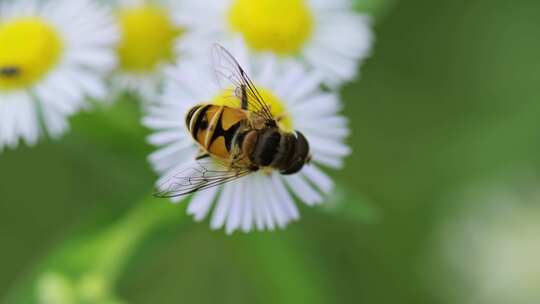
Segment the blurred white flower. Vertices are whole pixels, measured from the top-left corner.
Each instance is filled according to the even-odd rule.
[[[227,46],[229,40],[242,37],[251,51],[273,53],[282,58],[295,58],[309,67],[319,70],[324,76],[325,83],[334,86],[356,78],[359,63],[369,55],[373,44],[373,37],[368,16],[355,13],[351,0],[255,0],[187,0],[183,9],[178,11],[176,19],[186,25],[190,29],[185,39],[178,47],[188,53],[200,52],[202,47],[207,47],[212,43],[217,42]]]
[[[472,195],[464,201],[467,207],[443,225],[437,237],[445,266],[449,271],[443,275],[438,273],[441,285],[453,303],[476,304],[525,304],[540,303],[540,192],[535,190],[509,189],[508,185],[489,187],[486,193]]]
[[[184,31],[183,27],[175,22],[171,16],[173,12],[178,11],[178,6],[181,1],[169,0],[117,0],[115,7],[117,20],[120,28],[121,36],[117,51],[119,66],[113,74],[111,80],[113,89],[117,92],[127,91],[135,93],[142,97],[144,102],[150,103],[155,101],[162,87],[164,75],[164,69],[168,64],[172,64],[181,54],[175,50],[175,44],[181,42]]]
[[[88,106],[86,97],[102,98],[107,94],[102,80],[103,76],[113,68],[115,63],[113,46],[118,36],[113,20],[109,12],[90,0],[57,0],[53,1],[21,0],[19,1],[3,1],[0,5],[0,151],[4,146],[17,147],[20,137],[29,145],[36,144],[40,134],[40,120],[42,119],[49,135],[55,138],[63,134],[68,127],[67,117]]]
[[[231,51],[252,78],[266,102],[270,105],[275,116],[284,115],[283,127],[290,130],[300,130],[310,143],[313,162],[305,166],[299,173],[289,176],[281,175],[277,172],[253,173],[234,182],[195,193],[187,211],[197,220],[202,220],[208,215],[216,200],[211,223],[212,229],[221,229],[224,225],[228,234],[240,228],[246,233],[255,227],[259,230],[283,228],[291,221],[299,218],[299,212],[294,202],[292,194],[308,205],[323,203],[323,195],[333,190],[333,181],[319,168],[318,164],[338,169],[342,164],[343,158],[350,153],[350,148],[343,143],[349,132],[347,119],[337,113],[342,109],[337,94],[320,91],[321,74],[308,74],[301,64],[291,61],[281,61],[270,55],[259,57],[250,56],[242,43],[237,43]],[[228,94],[217,85],[214,72],[208,61],[201,63],[194,61],[184,62],[169,70],[164,94],[160,102],[149,109],[149,113],[144,120],[145,125],[155,130],[154,134],[149,137],[149,143],[162,147],[148,158],[155,169],[164,177],[173,175],[180,170],[193,164],[198,148],[185,125],[186,114],[194,105],[204,103],[221,103]]]

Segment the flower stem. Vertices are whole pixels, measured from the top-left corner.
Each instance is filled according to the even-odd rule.
[[[134,253],[142,242],[156,229],[172,223],[177,223],[182,216],[183,212],[167,201],[150,198],[146,198],[138,204],[121,219],[109,227],[104,230],[96,240],[96,245],[103,250],[97,256],[92,268],[96,271],[106,276],[110,282],[116,281]]]

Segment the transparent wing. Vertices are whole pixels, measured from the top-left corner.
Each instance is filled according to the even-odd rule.
[[[233,91],[231,96],[238,100],[245,109],[247,105],[249,110],[256,113],[269,120],[274,120],[274,119],[269,106],[264,100],[254,84],[241,66],[231,53],[222,46],[218,44],[214,44],[212,50],[213,63],[216,76],[219,83],[223,88],[233,85]]]
[[[212,160],[200,160],[189,164],[184,167],[174,171],[174,173],[162,178],[158,183],[156,191],[154,195],[160,198],[174,198],[191,194],[196,192],[202,190],[222,185],[226,183],[234,181],[247,175],[253,171],[246,169],[235,170],[227,168],[223,165],[219,164]]]

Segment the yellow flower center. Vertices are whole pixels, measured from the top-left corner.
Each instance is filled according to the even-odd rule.
[[[265,103],[269,106],[272,114],[281,129],[288,132],[292,132],[294,130],[293,126],[293,122],[290,116],[287,111],[284,103],[276,96],[269,90],[264,88],[258,87],[258,90]],[[229,88],[228,90],[224,90],[214,97],[211,101],[212,104],[219,105],[233,106],[239,108],[240,108],[240,100],[234,96],[234,101],[231,100],[231,91]],[[250,105],[247,110],[254,111],[257,109],[253,109]]]
[[[174,43],[176,38],[182,34],[183,30],[174,25],[167,12],[162,7],[146,5],[138,7],[127,8],[120,12],[119,20],[122,36],[118,49],[118,53],[120,62],[120,67],[126,71],[142,73],[152,71],[158,64],[163,63],[174,61]]]
[[[313,19],[312,14],[308,6],[304,0],[235,0],[230,8],[228,17],[231,26],[233,30],[241,33],[249,46],[251,48],[257,51],[271,51],[280,54],[288,54],[298,52],[310,37],[313,29]]]
[[[5,90],[11,90],[25,88],[32,86],[41,79],[56,65],[60,58],[63,50],[63,42],[60,35],[55,28],[44,20],[37,17],[27,17],[14,20],[4,24],[0,25],[0,89]]]

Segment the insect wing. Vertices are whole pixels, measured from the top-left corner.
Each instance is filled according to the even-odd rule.
[[[238,179],[252,172],[246,169],[236,170],[230,169],[212,160],[199,160],[191,163],[183,167],[176,170],[171,174],[160,179],[156,191],[155,196],[161,198],[176,198],[194,193],[201,190],[219,186]]]
[[[218,83],[223,87],[228,87],[232,83],[234,92],[231,96],[236,99],[240,100],[242,107],[248,106],[249,109],[267,119],[274,120],[274,119],[269,106],[264,100],[260,93],[245,71],[231,53],[222,46],[218,44],[214,44],[212,51],[213,62],[214,68]]]

